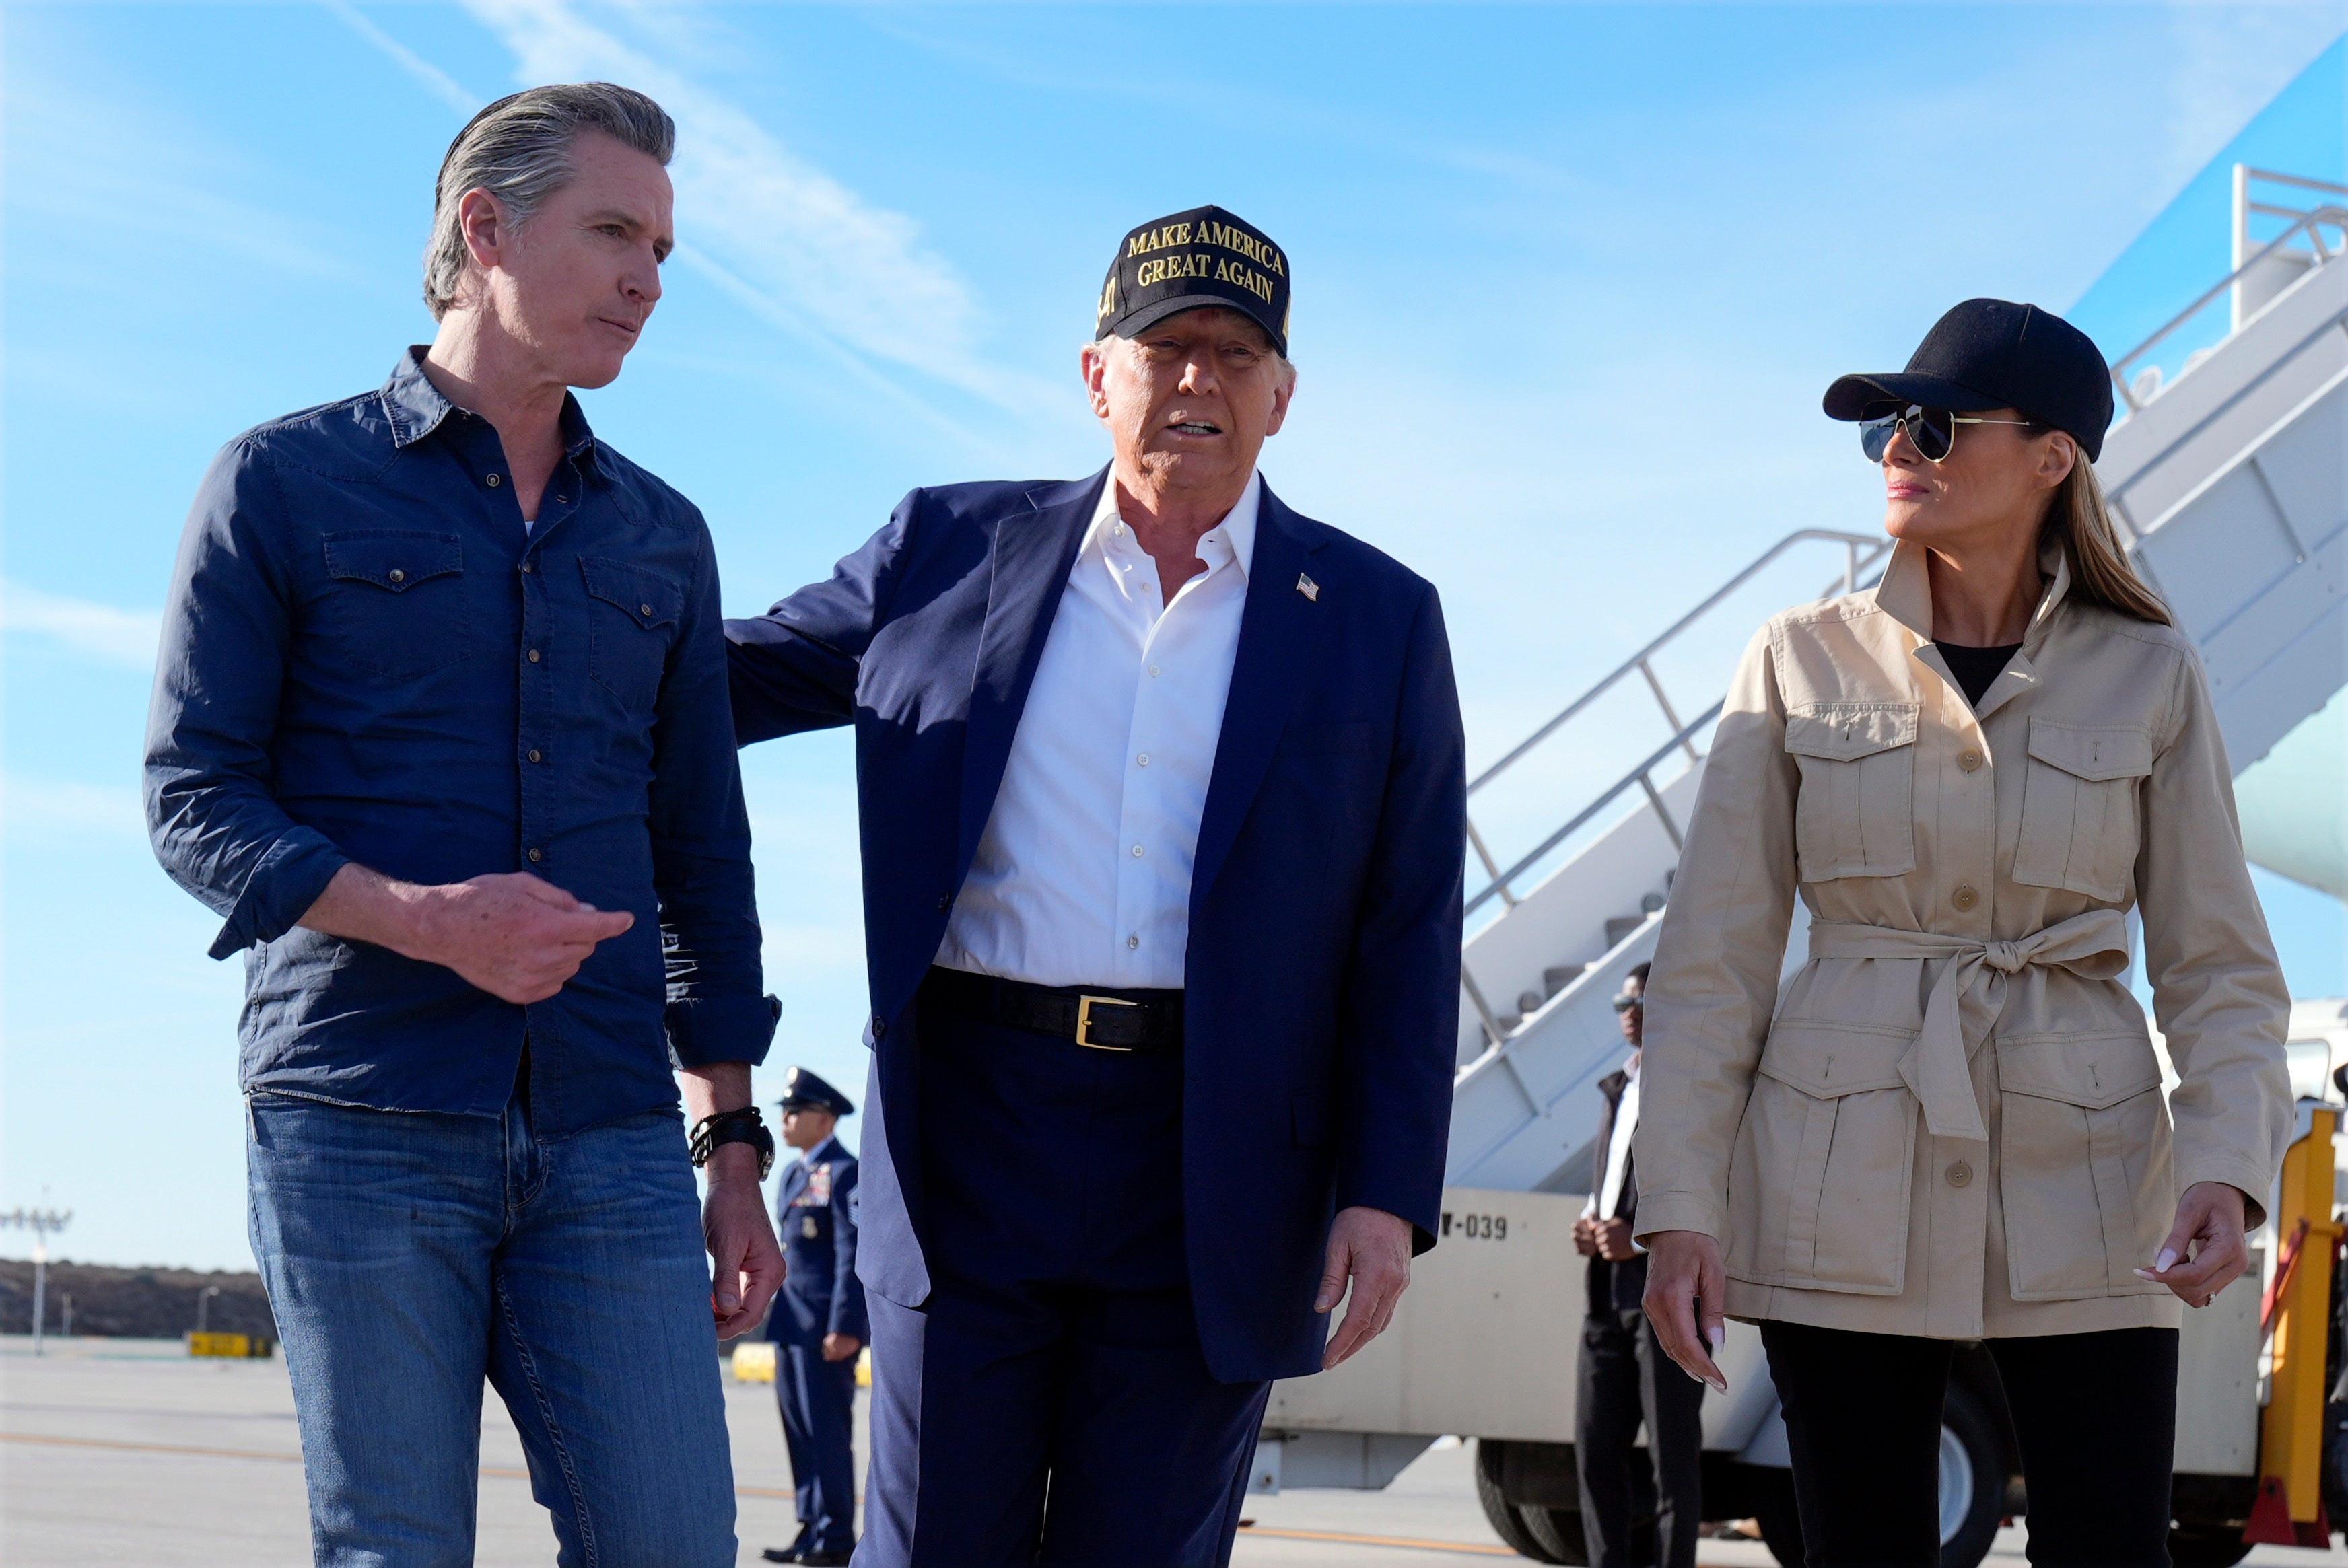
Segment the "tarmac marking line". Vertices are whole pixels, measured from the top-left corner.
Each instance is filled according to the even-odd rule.
[[[298,1463],[303,1462],[301,1454],[283,1452],[35,1434],[0,1433],[0,1440],[22,1443],[205,1457],[215,1457]],[[793,1499],[796,1493],[787,1489],[736,1486],[737,1495],[765,1498]],[[483,1466],[478,1472],[486,1478],[529,1480],[527,1470]]]
[[[1514,1558],[1519,1554],[1502,1545],[1412,1538],[1389,1537],[1338,1532],[1314,1531],[1258,1525],[1251,1522],[1242,1526],[1241,1536],[1256,1536],[1360,1545],[1461,1553]]]

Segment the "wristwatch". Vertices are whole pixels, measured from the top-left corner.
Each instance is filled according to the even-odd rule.
[[[772,1132],[764,1125],[761,1114],[757,1106],[747,1106],[706,1116],[694,1127],[689,1144],[691,1162],[695,1168],[705,1167],[716,1146],[740,1142],[754,1146],[760,1155],[759,1180],[766,1180],[776,1159],[776,1143]]]

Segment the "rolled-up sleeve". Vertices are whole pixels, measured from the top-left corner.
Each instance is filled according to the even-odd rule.
[[[765,992],[747,819],[727,691],[727,661],[714,550],[696,513],[703,533],[683,631],[659,697],[654,737],[655,761],[648,818],[666,974],[665,1024],[673,1060],[682,1068],[729,1061],[762,1062],[772,1042],[779,1005]]]
[[[1793,824],[1797,769],[1785,750],[1786,711],[1775,675],[1772,627],[1750,643],[1725,702],[1645,987],[1640,1120],[1632,1152],[1638,1173],[1637,1233],[1641,1240],[1664,1230],[1692,1230],[1719,1238],[1725,1232],[1730,1158],[1775,1006],[1797,888]]]
[[[173,880],[224,919],[210,954],[217,959],[278,938],[294,927],[348,858],[327,836],[291,820],[273,795],[268,748],[278,717],[293,620],[281,561],[274,556],[283,512],[273,472],[242,442],[214,459],[186,525],[163,620],[144,764],[144,800],[151,842],[160,863]]]
[[[2283,1045],[2291,1000],[2243,855],[2230,766],[2199,661],[2179,651],[2171,734],[2157,753],[2145,788],[2136,875],[2143,923],[2146,970],[2167,1048],[2180,1081],[2171,1096],[2176,1178],[2180,1192],[2199,1182],[2221,1182],[2245,1192],[2254,1225],[2263,1218],[2264,1198],[2276,1177],[2292,1127],[2292,1102]]]

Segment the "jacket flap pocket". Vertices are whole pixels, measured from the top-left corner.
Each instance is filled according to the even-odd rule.
[[[587,593],[622,610],[647,630],[680,619],[684,592],[680,585],[660,573],[627,562],[601,558],[579,558]]]
[[[2048,1036],[1998,1040],[1997,1065],[2003,1092],[2052,1100],[2089,1109],[2104,1109],[2160,1085],[2162,1074],[2147,1037],[2131,1034]]]
[[[1797,1020],[1781,1020],[1772,1030],[1759,1064],[1759,1071],[1815,1098],[1828,1099],[1856,1092],[1904,1086],[1898,1068],[1916,1037],[1910,1032],[1826,1024]]]
[[[396,593],[435,577],[462,572],[460,538],[453,534],[395,530],[355,530],[325,535],[323,540],[326,570],[332,578],[368,581]]]
[[[1785,747],[1787,753],[1835,761],[1850,761],[1914,743],[1918,735],[1920,703],[1855,703],[1851,704],[1815,704],[1787,713]]]
[[[2032,718],[2028,751],[2032,757],[2081,778],[2096,782],[2148,774],[2152,766],[2151,742],[2146,732],[2135,726],[2084,726],[2061,723],[2036,717]]]

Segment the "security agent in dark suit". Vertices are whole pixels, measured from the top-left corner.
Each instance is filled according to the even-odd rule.
[[[1591,1568],[1647,1568],[1632,1549],[1638,1430],[1645,1424],[1656,1499],[1656,1556],[1658,1568],[1693,1568],[1701,1525],[1701,1407],[1705,1387],[1683,1372],[1659,1348],[1642,1307],[1647,1272],[1645,1253],[1632,1240],[1638,1193],[1630,1148],[1638,1116],[1638,1074],[1648,964],[1634,966],[1614,1004],[1632,1055],[1625,1069],[1599,1081],[1607,1106],[1599,1129],[1591,1197],[1574,1230],[1576,1248],[1587,1256],[1587,1307],[1579,1367],[1575,1448],[1584,1542]]]
[[[1283,504],[1255,466],[1290,405],[1287,254],[1229,211],[1203,207],[1137,228],[1119,241],[1080,364],[1114,460],[1088,479],[916,489],[871,541],[760,620],[733,623],[732,709],[742,742],[852,722],[857,736],[874,1070],[865,1101],[862,1274],[876,1341],[861,1568],[934,1564],[1201,1566],[1227,1562],[1271,1379],[1317,1372],[1381,1332],[1438,1218],[1458,1005],[1465,787],[1461,721],[1434,588],[1381,552]]]
[[[852,1413],[856,1358],[869,1336],[864,1290],[855,1273],[859,1212],[858,1161],[832,1137],[836,1122],[855,1112],[853,1102],[810,1070],[794,1065],[787,1073],[782,1108],[782,1140],[800,1156],[783,1174],[776,1214],[788,1271],[768,1322],[768,1337],[778,1344],[776,1389],[795,1483],[799,1535],[791,1547],[763,1552],[769,1562],[846,1565],[855,1545],[852,1450]]]

